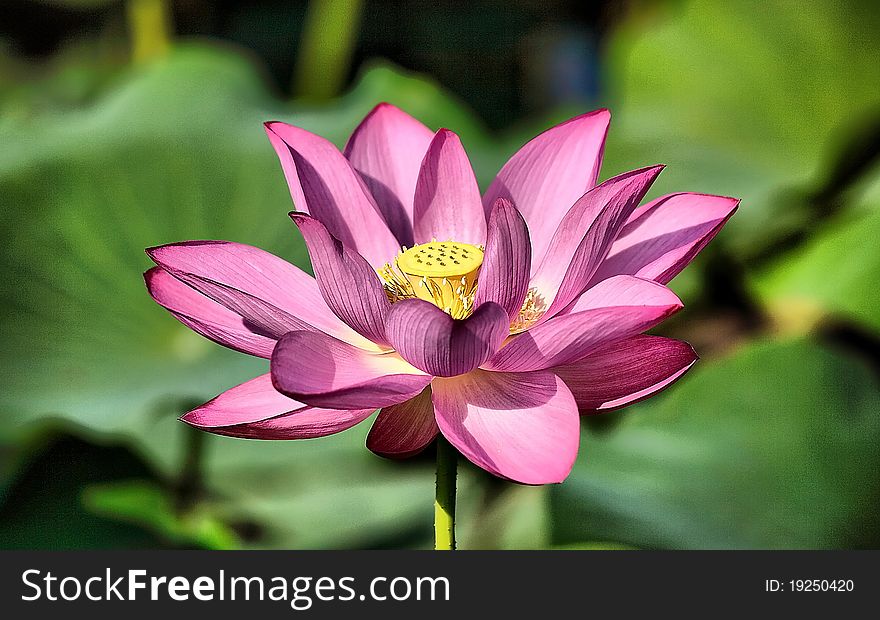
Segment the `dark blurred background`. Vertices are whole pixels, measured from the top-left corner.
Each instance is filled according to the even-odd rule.
[[[456,2],[451,0],[417,2],[401,0],[326,2],[333,20],[349,22],[348,26],[329,26],[330,36],[345,37],[349,52],[337,86],[343,89],[351,84],[364,62],[381,57],[409,70],[427,73],[464,99],[493,128],[505,128],[513,119],[548,109],[558,102],[580,102],[599,97],[598,46],[604,31],[626,5],[619,2],[499,1]],[[240,45],[258,55],[274,89],[283,95],[315,96],[298,87],[294,79],[296,60],[305,40],[309,3],[305,1],[265,0],[237,1],[177,0],[168,6],[176,35],[184,37],[208,37]],[[125,28],[125,6],[122,2],[9,0],[3,10],[8,12],[0,27],[13,53],[36,60],[49,58],[78,38],[120,38]],[[341,20],[336,13],[348,15]]]
[[[687,308],[658,332],[692,341],[703,359],[682,381],[656,399],[584,421],[581,454],[570,478],[562,485],[538,488],[509,485],[464,465],[460,491],[459,537],[464,548],[878,548],[880,542],[880,241],[880,18],[874,2],[698,1],[407,1],[6,0],[0,8],[0,310],[3,371],[0,387],[0,547],[398,548],[431,546],[432,454],[401,463],[383,461],[362,447],[368,423],[331,438],[299,442],[251,442],[198,434],[175,420],[185,410],[262,371],[264,362],[223,350],[188,332],[148,299],[140,275],[148,266],[143,247],[190,238],[223,238],[265,247],[308,269],[307,255],[285,216],[291,205],[284,180],[259,123],[272,117],[301,125],[342,145],[359,120],[380,100],[395,103],[433,128],[447,126],[460,133],[484,188],[514,149],[548,125],[599,106],[614,113],[602,178],[656,162],[668,165],[651,195],[691,190],[743,198],[741,210],[697,261],[671,284]]]

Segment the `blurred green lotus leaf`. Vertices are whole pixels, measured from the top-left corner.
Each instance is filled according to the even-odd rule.
[[[637,550],[633,547],[612,542],[581,542],[572,544],[552,546],[552,550],[571,551],[626,551]]]
[[[875,330],[880,330],[880,288],[876,284],[880,279],[880,253],[877,248],[880,237],[880,202],[874,202],[873,208],[858,217],[841,217],[813,235],[806,244],[779,260],[755,277],[755,288],[784,330],[794,331],[830,314],[846,319],[853,319]]]
[[[0,42],[0,132],[3,126],[14,124],[53,109],[60,110],[80,106],[94,99],[121,73],[128,61],[128,50],[114,41],[101,45],[88,41],[75,41],[66,45],[54,56],[38,65],[32,59],[15,56]]]
[[[189,332],[149,299],[140,274],[149,266],[144,247],[186,239],[227,239],[260,246],[308,269],[306,250],[286,215],[292,206],[281,170],[260,123],[271,118],[293,122],[342,144],[358,121],[380,100],[392,101],[434,126],[455,125],[476,148],[486,140],[479,125],[464,108],[429,81],[380,64],[365,71],[352,91],[326,107],[310,108],[277,100],[250,59],[227,48],[187,43],[159,61],[131,70],[91,105],[63,112],[57,110],[0,124],[0,220],[0,268],[0,320],[3,330],[0,440],[10,441],[49,419],[76,424],[95,436],[122,438],[169,480],[178,473],[185,448],[185,427],[174,418],[188,408],[267,369],[267,362],[226,350]],[[205,484],[227,514],[255,520],[261,534],[250,545],[267,539],[280,546],[318,546],[379,545],[411,520],[429,525],[432,476],[427,467],[402,468],[382,462],[363,447],[365,427],[317,442],[267,443],[207,437]],[[168,529],[160,502],[154,502],[154,527]],[[104,495],[102,502],[123,507],[125,496]]]
[[[179,510],[175,507],[174,499],[160,486],[145,480],[133,480],[114,483],[93,485],[85,488],[82,495],[82,502],[90,512],[103,517],[130,523],[144,527],[174,546],[192,546],[210,549],[229,549],[238,546],[237,537],[226,524],[208,511],[206,504],[198,504],[191,509]]]
[[[491,478],[479,470],[478,474],[487,484],[481,486],[479,493],[461,494],[457,502],[457,538],[461,547],[467,549],[543,549],[549,544],[550,520],[548,487],[513,485]]]
[[[607,540],[644,548],[875,548],[880,536],[880,520],[874,508],[880,498],[878,441],[880,437],[880,395],[875,374],[861,363],[807,341],[751,344],[729,358],[703,363],[664,397],[633,407],[614,428],[604,433],[585,431],[578,464],[566,483],[551,489],[555,544],[573,544],[585,540]]]
[[[719,2],[689,0],[659,4],[633,12],[616,27],[607,50],[605,75],[614,114],[604,170],[607,176],[640,165],[661,162],[669,165],[655,186],[654,194],[678,191],[694,191],[742,197],[742,207],[720,238],[741,253],[763,249],[784,234],[810,228],[814,220],[804,196],[825,186],[833,164],[850,142],[858,141],[866,123],[876,123],[880,104],[880,41],[877,37],[880,15],[873,3],[860,1],[808,3],[754,0]]]
[[[253,524],[259,535],[243,542],[248,546],[275,548],[362,548],[415,546],[429,547],[432,537],[433,466],[428,462],[388,463],[369,453],[364,446],[368,422],[341,434],[317,440],[290,442],[265,442],[218,438],[210,442],[204,465],[206,486],[218,494],[217,505],[227,522]]]
[[[32,434],[16,446],[21,453],[16,468],[3,470],[0,491],[0,548],[46,549],[97,548],[145,548],[161,546],[168,543],[140,525],[104,517],[87,510],[81,501],[81,490],[100,481],[106,483],[128,478],[151,479],[153,472],[136,454],[112,442],[92,443],[70,429],[63,432],[46,428],[35,428]],[[0,453],[4,452],[5,446],[0,445]]]

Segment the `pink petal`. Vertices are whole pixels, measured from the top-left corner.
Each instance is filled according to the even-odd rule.
[[[507,371],[527,371],[544,369],[577,362],[604,345],[634,336],[656,325],[681,308],[682,304],[672,291],[659,284],[630,276],[617,276],[601,283],[586,292],[569,313],[559,315],[513,338],[483,366],[489,369]]]
[[[511,322],[516,319],[522,306],[528,290],[531,258],[531,247],[526,223],[516,208],[508,200],[498,198],[489,220],[483,264],[479,276],[479,282],[474,303],[476,308],[489,301],[497,303],[506,311]]]
[[[191,425],[200,428],[222,427],[262,421],[277,416],[302,410],[309,407],[282,394],[273,387],[270,375],[266,373],[230,389],[182,416],[182,420]]]
[[[413,367],[395,354],[382,354],[370,353],[320,333],[297,331],[287,334],[278,341],[272,356],[270,366],[273,384],[277,390],[290,397],[313,406],[341,409],[374,409],[397,404],[415,396],[430,383],[432,378]]]
[[[357,425],[373,413],[374,409],[356,410],[343,410],[308,407],[302,410],[263,421],[232,426],[202,429],[214,434],[247,439],[281,440],[311,439],[335,434]]]
[[[563,379],[573,394],[582,413],[589,413],[619,408],[649,397],[670,385],[688,371],[698,359],[692,347],[685,342],[656,336],[641,335],[604,347],[576,363],[553,368],[553,372]]]
[[[389,103],[380,103],[369,113],[355,130],[344,150],[345,155],[364,180],[391,230],[395,235],[400,245],[413,246],[413,198],[421,163],[433,138],[433,132],[417,120]]]
[[[378,455],[390,458],[408,458],[424,450],[434,439],[439,431],[435,420],[430,388],[426,388],[417,396],[405,402],[382,409],[373,424],[366,441],[367,447]]]
[[[246,323],[241,316],[197,292],[159,267],[153,267],[144,274],[145,281],[150,294],[156,302],[170,311],[172,315],[189,328],[218,343],[238,351],[265,358],[269,358],[275,345],[276,340],[257,331]]]
[[[277,392],[272,386],[270,376],[265,374],[227,391],[181,417],[183,421],[201,430],[224,436],[255,439],[307,439],[334,434],[352,427],[372,414],[373,409],[355,410],[320,409],[308,406],[288,398]]]
[[[472,167],[457,135],[445,128],[436,132],[422,163],[414,195],[414,240],[416,244],[427,243],[434,238],[441,241],[452,240],[482,246],[486,240],[486,216],[483,210],[479,189]]]
[[[375,271],[358,253],[350,249],[337,239],[333,238],[321,222],[305,214],[291,213],[291,217],[301,232],[306,243],[320,292],[330,309],[343,321],[357,332],[376,343],[385,345],[386,339],[384,325],[386,316],[390,308],[390,303]]]
[[[621,308],[646,306],[651,307],[674,306],[679,310],[682,306],[681,301],[671,290],[664,285],[634,276],[614,276],[593,286],[583,294],[561,314],[569,314],[596,309],[619,307]]]
[[[595,185],[601,163],[610,114],[607,110],[601,109],[571,119],[544,132],[523,146],[504,166],[484,196],[483,204],[488,214],[498,197],[511,200],[520,210],[528,225],[532,241],[534,265],[540,263],[561,220],[575,202],[589,189]]]
[[[279,337],[290,330],[312,330],[325,332],[352,344],[366,348],[376,349],[374,344],[354,331],[332,314],[320,295],[316,280],[295,266],[272,254],[248,245],[222,241],[189,241],[150,248],[145,251],[153,261],[176,278],[239,315],[255,326],[266,336]]]
[[[418,299],[409,299],[394,304],[388,316],[386,330],[389,341],[397,352],[413,366],[435,376],[453,376],[469,372],[484,362],[497,351],[504,339],[508,335],[509,321],[507,314],[498,304],[488,302],[482,305],[468,318],[461,320],[454,319],[431,303]]]
[[[579,441],[579,428],[577,406],[573,397],[563,381],[550,372],[516,373],[499,373],[477,370],[469,374],[447,379],[435,379],[432,385],[433,401],[437,423],[442,434],[470,461],[495,475],[523,484],[543,484],[560,482],[567,477],[577,456]]]
[[[217,434],[235,437],[259,439],[305,439],[333,434],[353,426],[372,414],[373,409],[351,411],[313,408],[286,397],[274,389],[269,373],[257,377],[225,392],[181,417],[183,421],[197,428]]]
[[[605,257],[630,214],[636,208],[663,167],[655,166],[626,173],[608,180],[589,191],[575,203],[562,220],[540,265],[530,283],[544,298],[549,307],[543,318],[548,320],[582,293],[588,285],[593,274]]]
[[[335,237],[362,255],[377,269],[393,258],[400,248],[363,181],[347,160],[332,143],[303,129],[279,122],[265,123],[267,134],[279,157],[296,208],[321,221]]]
[[[664,196],[649,203],[634,212],[614,243],[607,257],[592,279],[598,281],[617,274],[631,274],[665,284],[672,280],[708,243],[735,212],[739,203],[738,199],[694,193],[682,193]]]

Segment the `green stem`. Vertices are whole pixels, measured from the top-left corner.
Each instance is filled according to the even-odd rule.
[[[325,101],[339,94],[345,82],[356,42],[363,0],[311,0],[303,27],[303,33],[296,65],[293,86],[294,95],[313,102]]]
[[[126,14],[130,33],[132,57],[133,61],[140,63],[164,55],[170,48],[172,26],[169,0],[128,0],[126,4]]]
[[[455,513],[457,462],[457,452],[441,435],[437,441],[436,489],[434,506],[435,510],[435,550],[454,550],[456,546],[455,541]]]
[[[204,455],[207,433],[191,427],[186,427],[184,451],[181,467],[176,483],[176,503],[178,511],[182,513],[193,507],[199,501],[203,487],[203,469]]]

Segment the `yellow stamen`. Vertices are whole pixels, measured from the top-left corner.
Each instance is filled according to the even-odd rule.
[[[510,333],[515,334],[523,332],[527,330],[546,312],[547,308],[546,303],[542,295],[539,294],[535,288],[530,288],[528,291],[522,307],[516,319],[511,326]]]
[[[404,248],[392,264],[386,264],[379,273],[385,281],[385,289],[391,301],[415,297],[431,302],[455,318],[466,318],[472,312],[478,274],[483,260],[483,248],[460,242],[433,240],[429,243],[417,245],[409,249]]]

